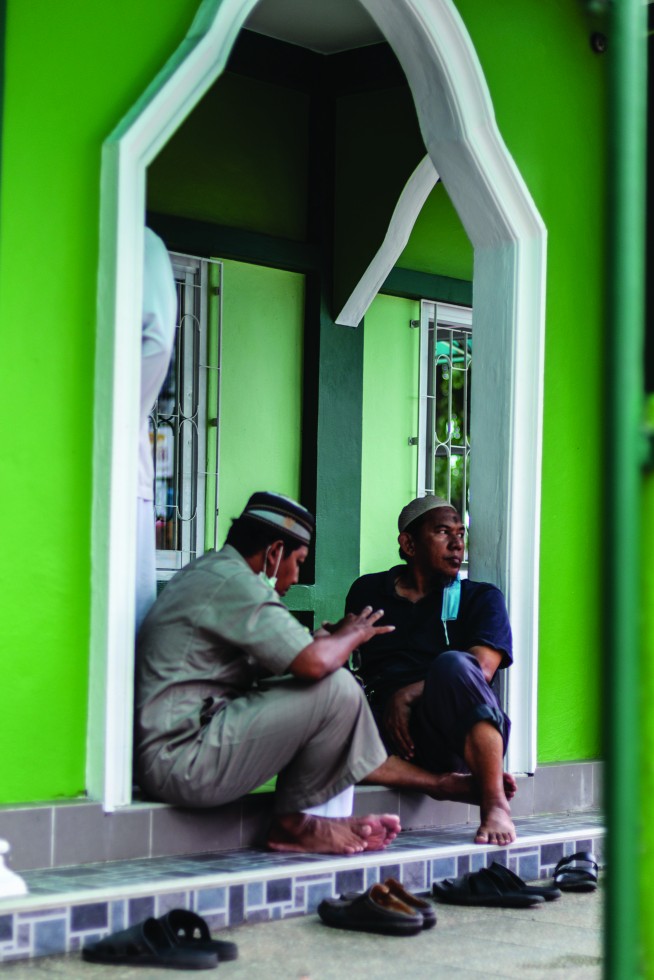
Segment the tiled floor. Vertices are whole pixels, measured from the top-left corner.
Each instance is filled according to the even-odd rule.
[[[598,810],[516,819],[519,840],[507,850],[472,845],[472,827],[404,832],[387,850],[350,857],[315,855],[286,855],[251,849],[186,856],[144,859],[24,872],[30,894],[23,898],[0,902],[0,961],[76,950],[97,938],[174,907],[192,908],[204,916],[212,929],[297,916],[314,912],[321,898],[367,887],[372,883],[393,875],[415,892],[427,891],[434,880],[476,870],[495,860],[507,865],[525,880],[548,876],[561,855],[591,848],[601,861],[603,822]]]

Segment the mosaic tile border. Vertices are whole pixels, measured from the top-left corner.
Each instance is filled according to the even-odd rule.
[[[158,916],[175,907],[187,908],[202,914],[213,931],[245,923],[254,923],[315,913],[318,904],[323,898],[349,891],[360,891],[389,876],[397,877],[408,889],[417,893],[430,891],[433,881],[477,870],[495,861],[506,865],[526,880],[550,877],[560,856],[582,850],[593,850],[601,864],[603,860],[604,829],[599,825],[578,830],[583,836],[562,840],[552,833],[539,842],[526,839],[507,849],[467,849],[466,853],[452,853],[452,845],[424,847],[424,856],[416,856],[415,847],[387,851],[376,863],[338,869],[329,861],[293,865],[287,876],[269,878],[261,871],[259,880],[213,885],[192,885],[193,877],[179,878],[178,890],[156,893],[156,884],[148,895],[66,904],[64,893],[57,907],[0,913],[0,962],[80,950],[85,945],[152,915]]]

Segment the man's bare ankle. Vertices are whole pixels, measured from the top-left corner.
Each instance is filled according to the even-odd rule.
[[[274,815],[272,821],[272,827],[277,826],[287,832],[296,833],[300,832],[305,829],[307,825],[312,819],[312,815],[300,811]]]
[[[495,794],[488,794],[490,795],[483,796],[480,805],[481,812],[488,812],[494,809],[502,810],[505,813],[510,817],[511,815],[511,810],[510,805],[504,794],[499,795]]]

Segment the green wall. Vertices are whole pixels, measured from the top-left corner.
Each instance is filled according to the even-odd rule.
[[[439,181],[428,197],[417,219],[408,242],[397,263],[399,267],[427,273],[436,273],[456,279],[473,280],[473,248],[461,223],[443,184]]]
[[[366,315],[364,323],[364,367],[361,538],[361,574],[377,571],[399,562],[397,543],[397,517],[403,506],[415,496],[417,465],[417,447],[409,445],[409,438],[418,434],[419,330],[410,328],[409,323],[420,316],[419,302],[379,294]]]
[[[218,541],[222,544],[233,518],[241,512],[249,495],[256,490],[266,489],[287,494],[297,499],[300,494],[304,304],[304,277],[298,274],[226,260],[223,275],[223,325],[221,387],[221,439],[220,444]]]
[[[3,560],[0,575],[2,622],[0,656],[4,694],[0,716],[0,744],[4,746],[0,802],[70,796],[84,791],[89,639],[92,421],[101,144],[183,38],[191,21],[197,0],[177,0],[163,5],[156,0],[117,0],[110,4],[8,0],[7,21],[0,241],[0,378],[7,413],[3,430]]]
[[[100,158],[101,144],[178,45],[192,19],[198,0],[83,5],[71,0],[8,0],[0,213],[0,371],[9,420],[3,439],[3,463],[12,478],[5,481],[5,561],[2,572],[3,624],[0,659],[6,696],[0,716],[0,743],[11,746],[0,786],[0,802],[76,795],[84,788],[90,593],[93,582],[90,554],[92,422]],[[599,687],[595,665],[600,644],[600,529],[602,433],[602,307],[604,212],[605,61],[591,52],[580,5],[566,0],[508,0],[492,9],[480,0],[460,0],[458,6],[476,45],[489,85],[501,131],[549,230],[545,407],[539,704],[539,758],[543,762],[596,756],[599,745]],[[216,150],[210,162],[196,160],[194,214],[227,223],[242,219],[255,230],[298,239],[304,234],[306,194],[301,159],[306,140],[303,95],[259,91],[272,130],[283,135],[274,148],[254,145],[253,131],[267,122],[257,112],[256,86],[234,86],[233,105],[210,107],[217,114],[202,125]],[[318,518],[336,522],[359,468],[355,458],[338,468],[343,446],[356,451],[360,420],[352,418],[360,368],[360,334],[325,323],[320,327],[323,377],[319,402],[319,443],[330,447],[318,465]],[[434,190],[400,264],[465,279],[470,273],[470,249],[442,189]],[[370,370],[386,371],[380,337],[391,337],[397,304],[379,299],[367,317],[365,329],[363,488],[383,490],[373,444],[380,385],[370,382]],[[403,446],[402,378],[396,376],[398,415],[386,424],[401,464],[386,475],[393,512],[410,451]],[[251,110],[240,143],[223,147],[219,123],[231,118],[247,87]],[[367,566],[387,561],[379,527],[363,527],[362,562]],[[289,481],[297,450],[291,446],[283,467],[249,475],[258,485],[273,473]],[[327,534],[322,545],[325,567],[340,559],[343,543]],[[203,196],[215,164],[220,178],[215,205]],[[252,450],[226,435],[223,451],[252,457]],[[396,350],[403,376],[410,381],[409,355],[402,339]],[[262,419],[277,396],[264,390],[255,395]],[[325,578],[329,602],[334,608],[341,582]],[[293,280],[288,299],[296,317],[301,287]],[[356,217],[358,228],[376,205],[372,194]],[[155,164],[149,174],[153,207],[160,189]],[[250,154],[259,150],[261,170],[249,165]],[[273,160],[267,181],[262,177],[268,152]],[[172,141],[161,156],[173,166]],[[297,371],[288,338],[288,370]],[[31,298],[38,299],[38,316],[27,310]],[[241,508],[237,493],[224,512]],[[341,209],[339,235],[349,234]]]

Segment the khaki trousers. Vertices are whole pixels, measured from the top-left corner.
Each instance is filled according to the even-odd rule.
[[[341,669],[317,682],[309,683],[290,677],[273,678],[221,708],[195,736],[176,746],[169,743],[153,754],[151,749],[139,767],[141,784],[160,800],[189,807],[210,807],[229,803],[277,775],[275,810],[279,813],[292,813],[324,803],[380,766],[388,756],[361,688],[347,670]]]

